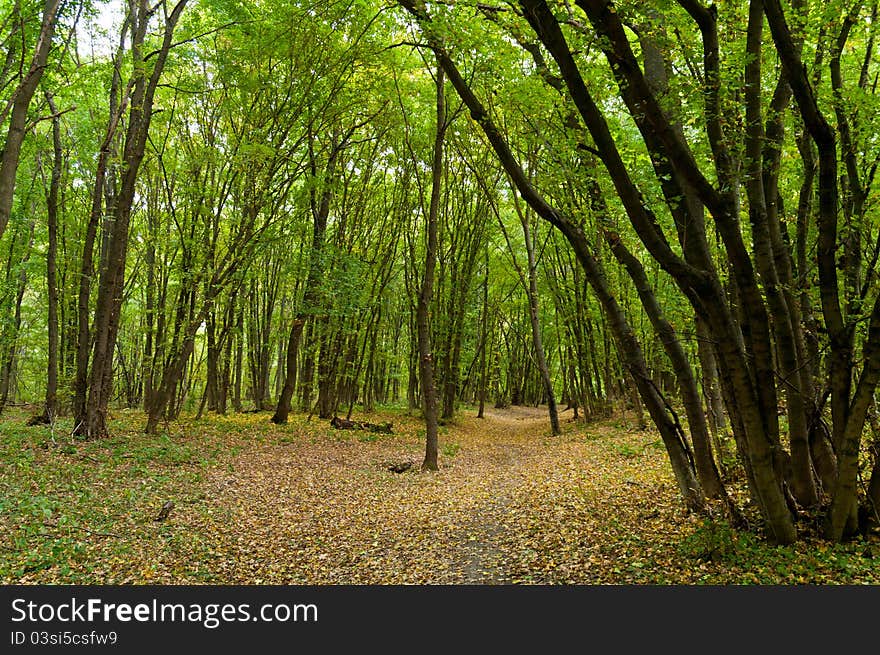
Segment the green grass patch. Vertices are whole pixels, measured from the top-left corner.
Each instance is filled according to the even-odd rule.
[[[708,564],[707,582],[714,583],[739,584],[880,584],[880,545],[860,539],[849,543],[837,544],[807,538],[791,546],[773,546],[753,533],[736,531],[727,522],[706,520],[690,535],[683,539],[678,548],[678,555],[694,561]]]
[[[149,572],[128,570],[126,563],[136,551],[150,550],[155,559],[179,551],[184,542],[198,570],[199,538],[178,533],[153,519],[164,502],[172,499],[176,505],[198,504],[198,488],[206,467],[235,449],[227,446],[230,435],[216,425],[173,425],[171,432],[148,436],[140,432],[144,415],[126,413],[111,422],[112,436],[93,440],[73,439],[63,422],[55,427],[25,425],[26,415],[8,411],[0,424],[0,513],[5,527],[0,531],[0,581],[7,583],[26,581],[70,583],[125,582],[127,577],[149,578]]]

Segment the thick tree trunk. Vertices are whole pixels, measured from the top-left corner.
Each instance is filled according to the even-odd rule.
[[[76,433],[87,438],[101,437],[107,433],[106,421],[110,392],[112,387],[113,353],[119,325],[128,241],[128,232],[138,173],[143,158],[152,115],[153,100],[172,42],[173,31],[188,0],[180,0],[165,20],[163,40],[150,73],[137,76],[131,88],[130,107],[123,157],[125,163],[121,186],[113,211],[113,220],[108,239],[106,265],[101,275],[95,312],[91,369],[88,374],[88,395],[82,415],[76,417]],[[130,18],[134,24],[132,53],[139,64],[144,56],[143,46],[152,11],[142,0],[132,11]],[[95,195],[99,194],[101,185],[96,184]],[[115,129],[108,129],[108,133],[114,133]]]

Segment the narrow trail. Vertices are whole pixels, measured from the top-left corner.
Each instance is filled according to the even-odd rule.
[[[492,441],[490,447],[496,451],[497,465],[493,472],[488,500],[472,510],[467,528],[468,538],[460,546],[461,553],[455,558],[454,574],[461,578],[464,584],[507,584],[511,582],[510,577],[504,573],[503,562],[504,553],[497,543],[512,515],[511,502],[522,482],[522,477],[517,474],[531,451],[526,441],[545,430],[549,420],[546,410],[528,407],[517,407],[505,410],[484,410],[484,419],[488,432],[498,435],[501,439]]]

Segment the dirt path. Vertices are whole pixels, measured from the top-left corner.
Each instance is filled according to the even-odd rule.
[[[510,577],[505,574],[503,564],[504,551],[498,546],[505,526],[512,517],[511,503],[523,479],[516,474],[531,451],[523,442],[531,436],[541,434],[548,420],[545,410],[518,407],[511,410],[486,410],[483,416],[490,430],[506,438],[492,443],[491,447],[497,450],[498,465],[493,472],[489,500],[473,510],[468,530],[468,540],[461,544],[461,553],[455,560],[455,572],[464,584],[507,584],[511,582]]]

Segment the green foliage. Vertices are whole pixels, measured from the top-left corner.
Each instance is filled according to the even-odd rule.
[[[88,584],[100,575],[123,582],[111,571],[148,543],[168,552],[181,548],[193,551],[193,572],[198,578],[200,538],[173,534],[152,520],[164,502],[172,498],[179,507],[196,498],[204,470],[222,453],[211,432],[200,432],[198,446],[188,434],[146,436],[135,434],[139,416],[114,425],[117,436],[106,441],[69,441],[70,421],[62,420],[54,427],[25,427],[20,415],[0,421],[0,511],[6,519],[5,545],[0,562],[0,579],[11,582],[50,568],[61,579]]]
[[[707,519],[677,547],[681,555],[708,566],[707,571],[723,569],[732,584],[851,584],[872,578],[876,573],[880,550],[876,542],[860,540],[844,544],[811,541],[783,547],[772,546],[754,534],[735,530],[725,522]]]
[[[619,455],[627,459],[636,458],[642,454],[642,449],[627,443],[623,443],[621,444],[615,444],[614,449]]]

